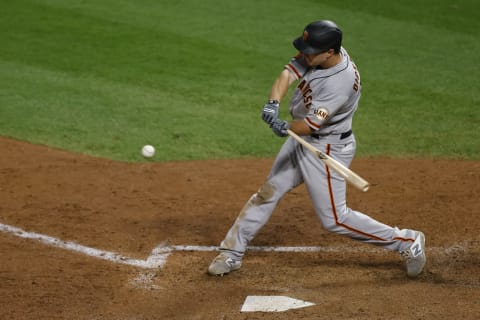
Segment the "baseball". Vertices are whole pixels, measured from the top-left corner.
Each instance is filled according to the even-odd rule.
[[[155,148],[153,146],[149,145],[144,145],[141,152],[144,158],[150,158],[154,156],[155,152]]]

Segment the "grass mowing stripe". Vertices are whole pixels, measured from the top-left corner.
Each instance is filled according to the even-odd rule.
[[[317,14],[336,20],[345,30],[345,44],[361,70],[364,93],[355,124],[361,155],[380,154],[480,158],[477,132],[479,122],[477,64],[458,63],[460,55],[466,61],[475,61],[479,43],[477,34],[444,23],[452,17],[444,17],[445,4],[441,1],[435,9],[442,17],[427,16],[421,21],[415,17],[432,9],[418,4],[410,6],[394,3],[388,11],[379,2],[365,1],[360,11],[356,3],[347,2],[347,6],[304,1],[294,5],[286,1],[278,1],[274,7],[266,1],[221,2],[208,0],[175,2],[106,0],[69,3],[57,0],[7,2],[0,16],[0,70],[4,76],[0,80],[0,133],[70,149],[122,160],[136,161],[142,144],[151,143],[158,147],[161,160],[274,155],[281,143],[259,119],[259,111],[274,78],[293,51],[290,43],[306,22],[319,18]],[[472,10],[462,11],[463,22],[472,20]],[[282,105],[282,116],[287,117],[287,104]],[[458,1],[459,8],[473,2]],[[445,55],[445,48],[458,48]]]
[[[478,18],[478,9],[479,5],[477,0],[461,0],[457,1],[435,0],[426,0],[418,1],[414,0],[390,1],[366,0],[361,1],[353,0],[345,0],[341,2],[329,2],[328,6],[350,11],[357,14],[360,13],[366,14],[374,18],[369,22],[375,22],[375,17],[382,17],[394,21],[400,21],[408,24],[422,26],[429,26],[446,33],[456,32],[478,36],[478,31],[480,28],[480,22]],[[387,26],[378,24],[378,28]],[[312,3],[317,1],[311,0]]]
[[[50,14],[44,13],[42,17],[47,21],[54,21],[53,26],[33,23],[42,40],[32,37],[30,47],[35,49],[18,52],[16,46],[5,46],[0,52],[5,57],[37,65],[45,65],[49,68],[73,73],[92,74],[116,81],[134,82],[160,89],[175,90],[181,92],[190,91],[189,97],[196,100],[213,98],[204,92],[207,92],[202,81],[208,81],[211,88],[219,88],[214,94],[229,97],[232,90],[246,90],[245,94],[251,94],[252,90],[250,73],[253,68],[266,70],[265,81],[269,80],[272,68],[254,65],[253,59],[258,57],[257,52],[244,49],[232,48],[227,44],[211,44],[208,39],[192,38],[190,34],[178,32],[173,33],[162,28],[147,28],[144,23],[137,27],[129,21],[109,20],[108,16],[102,18],[72,11],[72,9],[54,8]],[[223,59],[221,64],[215,62],[214,56],[230,56],[235,50],[235,60]],[[28,47],[28,41],[23,37],[16,39]],[[92,29],[84,26],[95,25]],[[55,33],[51,28],[58,28]],[[64,44],[75,44],[71,47]],[[38,52],[46,53],[40,56]],[[227,90],[223,90],[223,83]],[[195,59],[191,59],[194,53]]]
[[[192,134],[192,119],[205,117],[211,121],[221,122],[221,114],[207,105],[199,104],[193,109],[178,103],[182,96],[174,91],[160,93],[153,89],[132,84],[127,85],[93,77],[77,77],[72,75],[30,66],[24,66],[9,62],[0,62],[0,67],[7,75],[0,89],[0,96],[5,96],[0,114],[0,126],[9,135],[24,139],[31,136],[33,141],[73,150],[90,150],[90,153],[103,156],[109,155],[115,159],[124,159],[127,153],[127,160],[139,160],[139,149],[146,140],[138,139],[138,130],[149,133],[151,143],[162,146],[159,152],[163,160],[190,159],[194,156],[210,157],[233,152],[249,156],[249,144],[252,142],[246,131],[251,129],[249,124],[261,126],[260,122],[251,123],[249,114],[239,115],[240,120],[231,125],[232,130],[244,134],[245,139],[237,139],[240,145],[237,149],[228,136],[218,141],[209,137],[216,137],[215,127],[209,126],[202,127],[199,134]],[[8,95],[7,92],[14,89],[18,92],[27,91],[29,95]],[[160,105],[169,109],[164,111]],[[162,115],[168,112],[168,117]],[[96,119],[92,124],[90,119]],[[62,134],[55,135],[56,131]]]

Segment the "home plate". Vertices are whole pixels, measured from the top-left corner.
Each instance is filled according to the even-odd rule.
[[[286,311],[292,309],[297,309],[315,305],[314,303],[309,302],[296,299],[285,296],[247,296],[243,305],[240,312],[281,312]]]

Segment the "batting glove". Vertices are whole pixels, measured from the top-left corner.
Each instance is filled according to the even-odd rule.
[[[275,100],[270,100],[264,105],[262,113],[262,120],[268,124],[271,125],[273,121],[274,121],[279,118],[278,117],[280,104],[279,106],[279,101]]]
[[[288,135],[288,134],[287,130],[291,127],[290,126],[289,122],[285,120],[276,119],[272,122],[271,127],[273,131],[277,136],[284,137]]]

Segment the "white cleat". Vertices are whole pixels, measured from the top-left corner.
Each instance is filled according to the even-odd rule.
[[[208,273],[212,275],[221,276],[230,272],[233,271],[240,269],[242,262],[241,260],[237,260],[233,259],[224,253],[221,253],[213,260],[208,269]]]
[[[422,232],[418,232],[418,234],[413,243],[407,250],[400,252],[401,255],[406,262],[407,274],[410,277],[416,277],[421,274],[423,270],[426,263],[425,244],[425,237]]]

